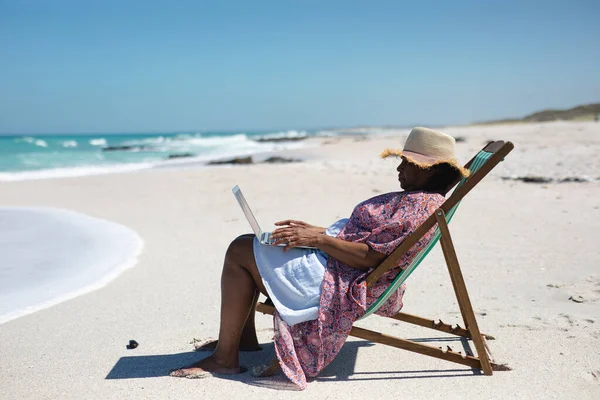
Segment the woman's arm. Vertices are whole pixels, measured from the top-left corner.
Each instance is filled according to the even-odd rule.
[[[366,270],[376,267],[386,258],[385,254],[377,252],[364,243],[359,243],[346,241],[325,235],[307,226],[295,225],[282,228],[273,231],[271,236],[275,243],[273,244],[287,244],[282,251],[286,251],[293,247],[304,246],[317,247],[325,253],[350,267],[362,270]]]
[[[322,251],[346,265],[355,269],[366,270],[377,267],[387,256],[374,250],[366,244],[346,241],[325,235],[321,235],[318,239],[316,245]]]

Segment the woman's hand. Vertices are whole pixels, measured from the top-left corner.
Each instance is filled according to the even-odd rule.
[[[282,251],[286,251],[292,248],[300,246],[317,247],[319,241],[325,230],[325,228],[315,226],[302,221],[288,220],[287,220],[274,223],[277,226],[284,226],[273,231],[271,237],[276,245],[282,244],[286,244]]]
[[[344,240],[328,236],[324,234],[326,229],[312,225],[302,221],[290,220],[286,220],[275,223],[275,225],[284,227],[276,229],[272,232],[271,237],[275,240],[275,244],[286,244],[282,251],[286,251],[294,247],[302,246],[317,247],[329,256],[334,258],[352,268],[363,270],[368,270],[379,265],[387,256],[374,250],[364,243],[349,242]]]
[[[324,233],[326,229],[327,228],[320,227],[306,223],[307,222],[288,219],[289,220],[280,221],[275,223],[274,225],[278,226],[297,227],[303,227],[308,229],[313,230],[318,233]],[[281,229],[278,229],[273,232],[276,232],[280,230]]]

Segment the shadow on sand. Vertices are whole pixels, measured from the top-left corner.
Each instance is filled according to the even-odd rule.
[[[355,372],[357,356],[359,349],[374,346],[374,343],[367,341],[348,341],[333,362],[322,371],[317,378],[310,379],[313,381],[366,381],[410,379],[446,378],[463,377],[481,375],[480,371],[465,367],[460,369],[426,370],[413,371],[409,370],[393,371],[386,370],[384,365],[381,366],[381,372]],[[190,351],[190,352],[162,355],[138,356],[121,357],[108,374],[105,379],[132,379],[168,376],[169,370],[183,367],[206,357],[209,353]],[[254,386],[282,390],[299,390],[281,372],[277,376],[266,378],[257,378],[252,376],[252,367],[263,364],[267,364],[276,356],[273,343],[261,344],[263,351],[254,353],[240,353],[240,362],[246,372],[235,375],[213,375],[217,378],[236,381]],[[423,338],[418,341],[444,341],[444,338]]]

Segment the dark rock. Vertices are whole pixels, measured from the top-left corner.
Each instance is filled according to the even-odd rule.
[[[308,138],[308,136],[301,136],[299,137],[275,137],[271,138],[267,137],[263,138],[255,138],[251,140],[253,140],[257,142],[273,142],[294,141],[299,141],[304,140]]]
[[[303,161],[301,159],[287,158],[275,156],[267,158],[262,162],[267,163],[288,163],[299,162]]]
[[[527,183],[549,183],[553,182],[553,179],[544,177],[534,176],[527,176],[523,177],[505,177],[501,178],[504,180],[508,180],[521,181]]]
[[[528,176],[524,177],[516,178],[519,180],[526,183],[548,183],[553,182],[551,178],[542,177],[538,176]]]
[[[213,165],[234,164],[252,164],[253,162],[252,158],[253,157],[250,156],[246,157],[240,157],[232,159],[224,160],[212,161],[206,164],[209,165]]]
[[[134,340],[130,340],[128,345],[126,345],[126,348],[129,349],[133,349],[137,348],[139,344]]]
[[[150,150],[152,149],[146,146],[109,146],[104,148],[101,150],[107,152],[112,151],[145,151]]]
[[[454,138],[456,143],[466,142],[466,139],[464,137],[458,136]]]
[[[578,177],[568,177],[560,179],[555,179],[546,177],[536,176],[525,176],[523,177],[502,177],[503,180],[508,180],[521,181],[527,183],[532,183],[543,184],[555,182],[556,183],[585,183],[590,181],[586,178]]]
[[[168,159],[173,159],[190,157],[194,157],[195,155],[196,154],[188,153],[183,153],[179,154],[170,154],[168,157]]]
[[[565,183],[576,182],[580,183],[583,182],[587,182],[587,180],[583,178],[577,177],[567,177],[562,179],[558,182]]]

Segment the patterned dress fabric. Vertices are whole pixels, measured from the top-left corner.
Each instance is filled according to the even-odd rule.
[[[373,270],[365,271],[349,267],[329,256],[321,288],[318,319],[290,326],[275,312],[274,317],[274,344],[279,362],[285,375],[301,389],[306,389],[307,377],[314,377],[333,360],[341,349],[347,338],[354,322],[359,319],[388,286],[402,269],[407,267],[411,261],[431,239],[435,226],[403,256],[395,269],[388,271],[369,289],[366,285],[366,277]],[[366,200],[355,207],[349,220],[336,238],[347,241],[365,243],[378,252],[389,255],[421,224],[445,201],[443,195],[418,191],[388,193]],[[398,312],[402,306],[402,299],[405,289],[403,284],[377,312],[378,315],[390,316]]]

